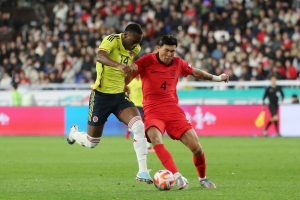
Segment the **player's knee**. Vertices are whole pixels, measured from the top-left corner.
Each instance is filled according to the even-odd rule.
[[[147,135],[151,142],[154,146],[158,144],[163,144],[162,138],[162,134],[154,127],[150,127],[147,132]]]
[[[137,117],[132,118],[129,123],[128,126],[132,131],[134,135],[139,135],[144,137],[145,133],[144,123],[143,122],[140,116],[135,116]]]
[[[201,156],[203,152],[203,150],[201,146],[199,145],[194,146],[196,147],[191,148],[192,153],[197,156]]]

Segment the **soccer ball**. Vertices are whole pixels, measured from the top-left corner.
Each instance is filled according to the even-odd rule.
[[[173,173],[167,170],[160,170],[156,172],[154,176],[154,184],[157,189],[162,190],[170,190],[173,186],[175,183],[175,179]]]

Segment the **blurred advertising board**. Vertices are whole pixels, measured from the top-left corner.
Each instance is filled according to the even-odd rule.
[[[192,124],[196,132],[200,136],[262,136],[263,129],[270,118],[268,107],[262,116],[262,105],[200,105],[194,106],[188,105],[186,106],[181,106],[185,113],[187,118]],[[74,124],[78,125],[81,131],[87,131],[87,122],[88,106],[47,107],[0,107],[0,135],[63,135],[69,131],[70,127]],[[279,124],[281,135],[287,137],[300,137],[300,104],[296,105],[285,105],[280,105],[279,114]],[[103,136],[124,136],[127,127],[122,123],[111,113],[106,123],[104,129]],[[273,124],[268,131],[270,135],[275,134],[275,129]]]
[[[285,137],[299,137],[300,135],[300,104],[293,104],[285,105],[285,104],[280,106],[280,114],[281,128],[280,126],[281,135]]]
[[[262,110],[262,105],[222,105],[218,106],[214,105],[200,105],[198,106],[181,106],[185,113],[187,118],[192,124],[195,130],[198,135],[209,136],[262,136],[264,127],[270,117],[268,110],[266,110],[264,117],[259,125],[255,123],[259,117]],[[269,134],[274,134],[275,131],[273,126],[269,128]]]
[[[79,131],[86,132],[87,130],[88,111],[88,107],[86,106],[69,106],[64,108],[66,113],[65,118],[66,125],[65,128],[65,133],[69,132],[71,126],[75,124],[79,126]],[[103,136],[107,136],[108,135],[110,136],[125,135],[126,130],[126,126],[122,123],[112,114],[108,117],[107,123],[106,121],[103,132]]]
[[[64,107],[0,107],[0,135],[62,135],[64,131],[65,122],[64,117]]]

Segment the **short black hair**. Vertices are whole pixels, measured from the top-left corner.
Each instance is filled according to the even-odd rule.
[[[140,35],[144,34],[143,33],[142,29],[140,25],[136,23],[131,23],[127,25],[125,29],[125,32],[132,32],[136,33]]]
[[[292,97],[294,98],[298,98],[297,94],[293,94]]]
[[[158,43],[158,44],[161,48],[163,45],[176,45],[177,48],[178,41],[177,43],[177,38],[174,37],[170,35],[165,35],[163,36],[162,36]]]

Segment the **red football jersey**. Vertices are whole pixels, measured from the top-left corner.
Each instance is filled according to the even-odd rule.
[[[138,71],[134,75],[135,78],[139,73],[142,81],[143,97],[143,108],[146,110],[151,107],[153,108],[153,106],[158,107],[171,105],[178,104],[178,99],[176,89],[177,84],[179,76],[186,76],[192,74],[193,68],[189,63],[178,57],[173,57],[171,64],[167,65],[162,62],[159,58],[158,53],[150,53],[145,55],[138,59],[135,63],[138,67]]]

